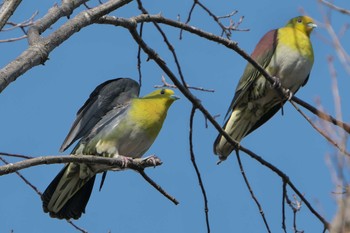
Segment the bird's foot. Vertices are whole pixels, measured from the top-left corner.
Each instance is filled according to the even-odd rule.
[[[272,88],[280,88],[282,86],[281,83],[280,79],[278,77],[274,76],[271,78],[273,79],[273,83],[271,84]]]
[[[121,159],[122,165],[121,163],[121,168],[123,169],[127,168],[127,167],[130,161],[131,163],[132,159],[131,157],[123,156],[119,155]]]
[[[285,89],[284,95],[286,96],[288,101],[292,99],[293,95],[294,95],[293,92],[288,89]]]
[[[160,164],[162,163],[160,159],[155,155],[151,155],[149,156],[144,158],[143,161],[147,162],[145,163],[149,163],[153,164],[153,167],[155,167]]]

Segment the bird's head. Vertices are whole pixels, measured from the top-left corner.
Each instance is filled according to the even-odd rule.
[[[317,27],[317,26],[312,18],[308,16],[300,16],[290,19],[286,26],[288,27],[292,27],[303,32],[309,36],[313,29]]]
[[[174,91],[170,89],[158,89],[143,97],[143,99],[148,99],[161,100],[166,102],[166,104],[171,105],[175,100],[180,99],[174,93]]]

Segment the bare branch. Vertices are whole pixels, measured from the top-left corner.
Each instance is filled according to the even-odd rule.
[[[346,151],[346,149],[342,146],[340,145],[336,142],[324,132],[316,126],[308,116],[303,112],[296,105],[292,100],[291,103],[296,110],[301,114],[314,129],[319,133],[330,143],[340,151],[345,154],[345,155],[350,156],[350,153]]]
[[[161,80],[163,84],[161,85],[154,85],[155,88],[161,88],[165,87],[170,88],[177,89],[176,85],[171,84],[166,81],[164,76],[162,74],[162,76]],[[190,89],[206,92],[215,92],[215,90],[211,89],[206,89],[202,87],[193,87],[189,85],[186,82],[185,86],[189,89]]]
[[[19,172],[17,171],[15,171],[16,175],[18,175],[25,183],[26,184],[34,190],[38,195],[41,199],[42,194],[35,185],[34,185]],[[66,221],[76,229],[82,232],[82,233],[86,233],[88,232],[75,224],[70,220],[68,220]],[[0,160],[4,162],[6,164],[11,164],[4,159],[4,158],[0,156]],[[12,155],[14,154],[2,153],[0,153],[4,155],[4,154],[8,155]],[[24,157],[29,157],[27,156],[21,156]]]
[[[21,172],[16,171],[15,172],[25,183],[26,184],[32,188],[41,198],[42,194],[42,193],[38,190],[36,186],[35,186],[27,179],[20,173]],[[10,165],[10,163],[2,157],[0,155],[0,160],[7,165]],[[1,169],[1,165],[0,167]]]
[[[331,20],[326,17],[324,17],[324,22],[325,20],[324,26],[328,33],[331,38],[331,42],[340,61],[347,73],[350,74],[350,57],[341,43],[339,37],[334,30],[333,26],[331,25],[330,21]]]
[[[82,12],[68,21],[55,31],[45,38],[41,38],[39,35],[60,18],[64,16],[69,16],[73,10],[86,1],[87,0],[77,0],[73,1],[64,1],[61,6],[55,6],[49,10],[49,12],[40,20],[36,21],[34,25],[28,31],[29,48],[13,61],[0,70],[0,93],[12,82],[16,80],[21,75],[33,67],[42,64],[47,60],[49,53],[81,29],[93,23],[102,16],[132,1],[133,0],[112,0],[91,9]]]
[[[127,163],[125,163],[125,159],[123,156],[119,156],[116,158],[109,158],[91,155],[76,155],[72,156],[45,156],[28,159],[19,162],[13,163],[7,164],[9,165],[0,166],[0,176],[11,173],[30,167],[41,165],[54,164],[75,162],[74,163],[100,164],[108,166],[107,170],[115,168],[119,168],[123,169],[127,168],[135,170],[139,170],[148,167],[152,167],[161,165],[163,163],[157,158],[154,160],[146,158],[129,159],[127,160],[131,160]]]
[[[37,16],[39,12],[37,10],[30,18],[20,23],[8,22],[5,24],[13,26],[8,28],[3,28],[2,30],[3,32],[8,31],[15,30],[13,29],[21,28],[24,32],[24,28],[28,27],[32,25],[33,25],[35,16]]]
[[[240,151],[236,150],[236,156],[240,169],[242,175],[245,183],[252,198],[257,206],[259,210],[259,212],[262,218],[267,231],[268,232],[270,233],[271,231],[266,218],[265,215],[265,214],[259,201],[256,197],[253,191],[246,175],[244,170],[243,165],[241,161],[239,152]]]
[[[149,177],[148,177],[144,171],[144,169],[139,169],[138,171],[143,178],[152,186],[162,194],[168,199],[174,203],[176,205],[180,204],[179,203],[179,201],[178,201],[173,197],[169,194],[157,184]]]
[[[153,22],[154,25],[161,35],[162,36],[165,43],[173,56],[181,81],[182,79],[183,84],[185,84],[185,80],[183,74],[177,55],[174,48],[168,39],[165,33],[164,32],[156,22]],[[143,7],[141,0],[137,0],[139,8],[143,14],[148,14],[147,10]]]
[[[350,125],[346,123],[340,121],[336,119],[330,115],[323,112],[319,110],[311,105],[300,99],[294,96],[293,96],[290,102],[292,101],[296,103],[305,108],[320,118],[333,124],[343,129],[348,133],[350,133]]]
[[[318,1],[330,8],[339,12],[343,14],[347,14],[350,15],[350,10],[348,10],[344,8],[339,7],[335,5],[334,4],[329,2],[325,0],[320,0]]]
[[[185,24],[189,23],[193,12],[196,5],[197,5],[205,11],[218,25],[221,29],[222,31],[221,36],[225,35],[229,40],[232,34],[232,31],[249,31],[249,29],[240,29],[238,28],[243,21],[244,17],[240,17],[239,21],[236,24],[231,18],[229,26],[225,26],[221,21],[221,19],[225,19],[229,18],[238,13],[238,11],[237,10],[233,11],[229,14],[222,16],[217,16],[208,8],[202,3],[198,0],[194,0],[190,10],[186,21]],[[181,31],[180,38],[182,38],[182,28]]]
[[[5,43],[18,41],[24,39],[28,38],[27,37],[27,35],[24,35],[19,37],[13,38],[11,38],[0,40],[0,43]]]
[[[12,15],[15,11],[21,2],[23,0],[4,0],[4,1],[0,9],[0,32],[8,20]]]
[[[87,233],[89,232],[84,229],[78,226],[71,220],[65,220],[70,224],[77,230],[83,233]]]
[[[4,152],[0,152],[0,156],[2,155],[12,157],[19,158],[30,159],[35,157],[33,157],[24,155],[14,154]]]
[[[137,68],[139,76],[139,84],[141,88],[142,85],[142,78],[141,63],[141,50],[140,46],[138,46],[137,59]],[[143,31],[143,27],[144,23],[141,23],[140,26],[140,35],[142,38]]]
[[[196,173],[199,184],[200,187],[202,192],[204,203],[204,211],[206,220],[207,232],[210,233],[210,229],[209,216],[208,212],[209,212],[207,195],[206,192],[201,176],[201,174],[197,165],[193,148],[193,121],[196,109],[193,105],[191,112],[190,119],[189,142],[190,146],[190,157],[191,161]]]

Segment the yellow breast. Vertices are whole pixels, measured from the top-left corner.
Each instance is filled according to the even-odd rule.
[[[131,109],[130,109],[128,114],[133,122],[139,127],[144,129],[148,133],[152,136],[156,136],[159,132],[166,117],[167,111],[169,107],[166,103],[162,103],[163,99],[134,99],[132,105]]]
[[[308,58],[306,59],[310,59],[311,63],[313,63],[314,57],[312,45],[308,35],[301,31],[295,28],[289,27],[285,27],[278,30],[278,44],[280,45],[287,46],[292,49],[299,53],[302,56]]]

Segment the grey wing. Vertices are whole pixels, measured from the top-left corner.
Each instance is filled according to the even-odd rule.
[[[252,53],[251,57],[264,68],[266,68],[270,62],[272,58],[276,48],[277,44],[277,30],[271,30],[263,36]],[[248,63],[240,80],[236,89],[234,97],[226,114],[224,119],[226,119],[228,115],[232,112],[235,107],[240,101],[247,91],[251,89],[253,84],[257,79],[260,75],[260,73],[252,64]]]
[[[100,120],[109,112],[113,109],[122,106],[132,98],[138,97],[140,89],[139,84],[135,81],[129,78],[116,78],[118,79],[109,80],[99,85],[95,89],[90,95],[88,99],[84,104],[79,110],[77,114],[76,118],[73,124],[60,149],[61,152],[66,150],[70,145],[80,138],[88,135],[93,129]]]

